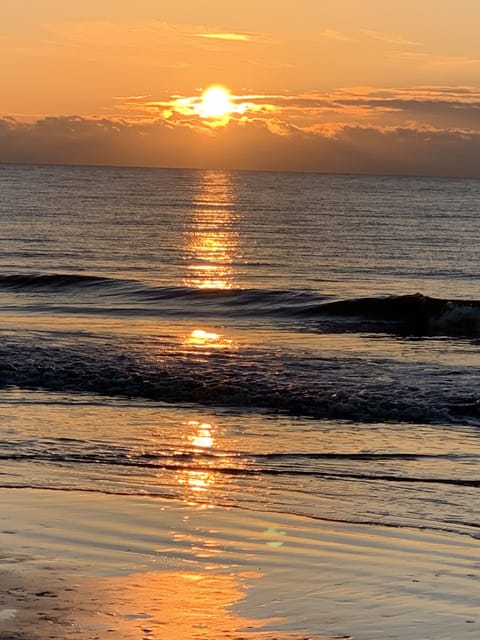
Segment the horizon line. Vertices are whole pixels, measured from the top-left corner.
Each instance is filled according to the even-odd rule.
[[[193,167],[150,165],[106,164],[75,163],[75,162],[66,163],[18,161],[0,161],[0,167],[8,166],[27,167],[52,167],[75,168],[131,169],[173,171],[190,171],[246,173],[259,173],[305,175],[338,176],[390,178],[417,179],[462,180],[469,180],[480,181],[480,176],[468,175],[462,176],[458,175],[436,174],[394,173],[353,172],[300,170],[287,170],[223,167]]]

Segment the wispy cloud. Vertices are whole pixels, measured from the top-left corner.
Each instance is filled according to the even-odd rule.
[[[456,70],[454,69],[463,70],[470,68],[476,70],[477,67],[480,71],[480,57],[473,57],[456,55],[452,56],[439,55],[426,52],[417,52],[397,50],[393,50],[387,54],[390,58],[394,58],[406,62],[412,62],[427,69],[434,70]]]
[[[69,56],[80,56],[91,51],[97,53],[103,60],[111,55],[118,57],[121,51],[121,59],[150,59],[157,64],[159,59],[174,53],[177,59],[183,51],[183,57],[188,58],[191,64],[195,64],[195,55],[202,46],[201,40],[236,43],[249,43],[261,38],[260,34],[245,32],[237,32],[220,29],[208,29],[205,25],[197,24],[170,23],[158,20],[150,20],[145,22],[125,23],[110,21],[86,21],[49,23],[44,25],[45,33],[42,43],[43,49],[53,49]]]
[[[349,42],[356,42],[355,38],[349,36],[342,32],[336,30],[330,29],[325,29],[327,30],[320,31],[318,35],[320,38],[333,41],[348,43]]]
[[[407,38],[400,34],[395,34],[379,31],[367,29],[361,29],[361,33],[365,36],[370,39],[389,44],[401,46],[423,46],[423,42],[414,41]]]
[[[193,36],[196,37],[208,39],[223,40],[231,41],[244,42],[250,41],[254,39],[254,34],[242,33],[194,33]]]

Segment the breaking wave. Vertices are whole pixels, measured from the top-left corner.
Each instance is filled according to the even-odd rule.
[[[382,421],[436,423],[467,422],[480,425],[480,395],[468,368],[463,372],[443,367],[432,367],[427,373],[421,363],[402,363],[394,360],[368,361],[353,357],[308,359],[301,356],[252,348],[236,350],[230,353],[212,353],[200,358],[197,353],[180,352],[167,347],[154,353],[128,343],[78,339],[68,345],[36,344],[35,339],[18,342],[5,336],[0,347],[0,386],[63,392],[90,393],[102,396],[135,398],[172,403],[189,403],[210,406],[239,408],[244,411],[262,411],[323,419],[339,419],[369,422]],[[388,369],[389,376],[378,376],[378,365]]]

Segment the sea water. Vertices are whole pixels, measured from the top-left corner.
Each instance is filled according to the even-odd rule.
[[[0,169],[0,343],[1,487],[4,494],[26,488],[54,490],[67,496],[80,493],[160,499],[195,507],[225,508],[285,517],[295,516],[349,525],[386,526],[402,531],[450,533],[476,540],[480,525],[480,350],[480,184],[478,180],[123,168],[2,165]],[[281,545],[281,527],[271,529],[269,546]]]

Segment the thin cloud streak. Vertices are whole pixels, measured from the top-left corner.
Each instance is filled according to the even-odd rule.
[[[466,68],[475,67],[480,67],[480,58],[476,57],[460,56],[451,56],[439,55],[426,52],[418,52],[399,50],[392,50],[386,54],[389,58],[413,63],[420,65],[426,69],[435,70],[450,69],[452,70],[457,69],[461,70]]]
[[[323,39],[334,41],[342,43],[349,43],[356,42],[356,39],[342,32],[332,29],[325,29],[318,34],[319,37]]]
[[[245,42],[250,41],[254,38],[251,34],[237,33],[196,33],[192,36],[196,37],[208,39],[214,39],[232,41]]]
[[[361,29],[360,33],[370,39],[373,40],[388,44],[392,44],[400,46],[423,46],[422,42],[413,41],[399,34],[394,34],[368,29]]]

